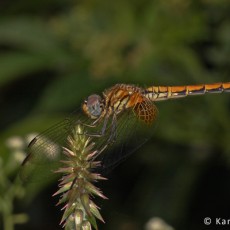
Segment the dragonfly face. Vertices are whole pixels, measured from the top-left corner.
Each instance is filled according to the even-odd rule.
[[[95,94],[91,95],[84,101],[82,108],[85,114],[89,116],[91,119],[95,119],[99,118],[102,113],[104,106],[102,99],[99,95]]]

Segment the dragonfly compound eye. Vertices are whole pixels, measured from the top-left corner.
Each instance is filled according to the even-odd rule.
[[[102,100],[100,96],[95,94],[92,95],[91,94],[85,102],[83,106],[83,109],[88,115],[89,116],[93,119],[95,119],[99,117],[101,115],[102,111],[102,105],[101,107]]]

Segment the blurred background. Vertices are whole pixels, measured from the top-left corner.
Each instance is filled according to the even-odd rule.
[[[57,190],[57,182],[28,191],[17,181],[16,176],[25,154],[29,136],[48,128],[58,121],[64,119],[71,111],[75,110],[88,95],[101,92],[115,83],[131,83],[140,86],[197,84],[230,81],[230,0],[157,0],[95,1],[27,0],[13,1],[1,0],[0,5],[0,215],[0,229],[9,230],[44,230],[63,229],[59,224],[62,213],[59,206],[55,206],[58,200],[51,195]],[[98,185],[110,200],[96,200],[106,223],[99,223],[99,229],[120,230],[156,229],[160,225],[162,230],[183,229],[205,229],[204,217],[212,217],[229,218],[230,200],[230,94],[216,94],[166,101],[157,103],[159,117],[152,138],[128,159],[112,171],[108,176],[109,180],[102,182]],[[216,229],[216,225],[212,224],[207,229]]]

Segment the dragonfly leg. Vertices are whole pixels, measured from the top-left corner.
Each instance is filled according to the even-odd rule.
[[[117,136],[117,131],[116,127],[117,129],[116,122],[116,116],[115,113],[112,119],[112,126],[110,132],[109,138],[105,141],[105,143],[98,151],[98,152],[92,160],[92,161],[96,159],[104,150],[115,143]]]
[[[79,124],[85,127],[95,128],[96,127],[96,123],[94,121],[92,124],[88,124],[83,122],[79,120],[77,123],[78,124]]]
[[[85,132],[84,134],[89,136],[92,137],[97,137],[99,138],[104,136],[106,132],[108,122],[109,118],[109,115],[105,116],[105,117],[102,128],[101,129],[99,132],[91,133]],[[97,125],[93,126],[93,127],[97,127],[95,126]],[[89,125],[90,129],[92,126],[90,127]]]

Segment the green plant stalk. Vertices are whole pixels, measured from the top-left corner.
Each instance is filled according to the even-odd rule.
[[[27,215],[23,214],[16,214],[18,215],[13,214],[13,205],[14,199],[20,195],[22,191],[22,189],[21,184],[17,176],[13,182],[10,182],[4,175],[4,173],[1,173],[1,186],[3,190],[1,191],[5,191],[0,201],[1,205],[1,211],[3,219],[3,224],[4,230],[14,230],[14,226],[15,224],[24,223],[26,222],[28,218]]]

